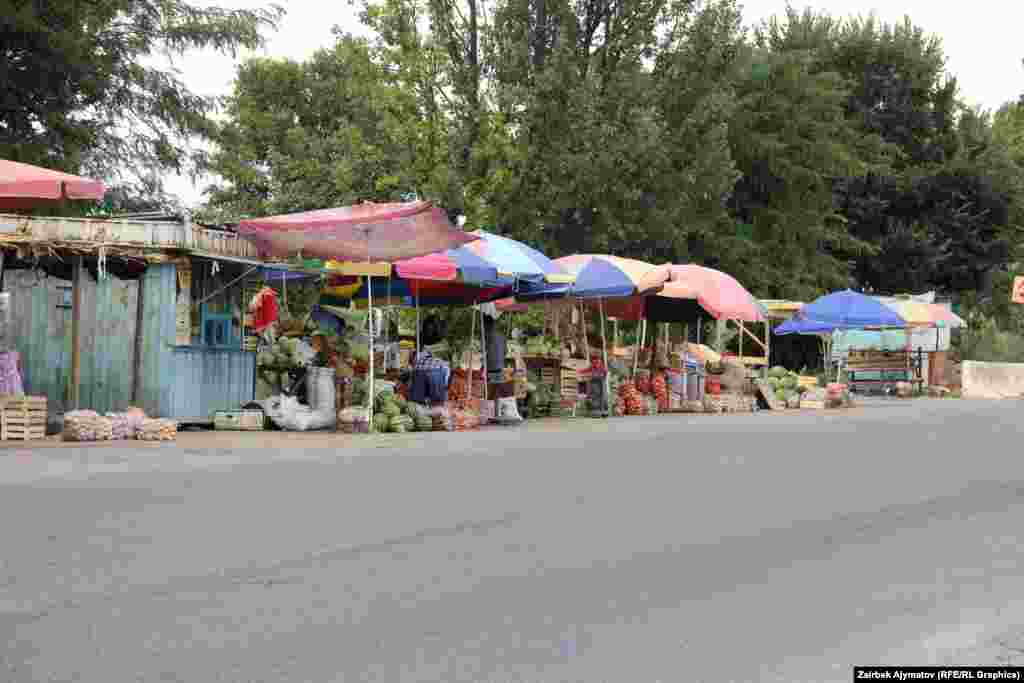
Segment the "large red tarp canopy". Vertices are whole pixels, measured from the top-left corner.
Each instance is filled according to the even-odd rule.
[[[41,206],[64,199],[81,200],[101,200],[106,192],[102,182],[65,173],[18,162],[0,159],[0,210],[26,209]]]
[[[304,257],[328,260],[388,262],[428,255],[474,241],[478,238],[453,226],[444,211],[425,201],[406,203],[379,203],[368,202],[357,205],[239,221],[238,233],[253,243],[261,255],[288,258],[299,253]]]

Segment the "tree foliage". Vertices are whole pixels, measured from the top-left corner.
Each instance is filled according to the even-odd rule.
[[[375,35],[368,44],[346,37],[302,64],[264,59],[241,68],[214,167],[228,182],[211,195],[213,206],[241,213],[290,210],[414,192],[466,216],[469,227],[483,226],[531,242],[555,256],[573,252],[607,252],[655,261],[699,262],[731,272],[762,297],[813,297],[828,289],[852,285],[888,292],[935,288],[949,293],[990,290],[1014,258],[1024,192],[1024,103],[1009,104],[990,116],[960,103],[956,79],[947,74],[941,42],[908,20],[889,25],[872,18],[841,20],[819,13],[791,9],[747,33],[735,0],[364,0],[362,18]]]
[[[153,66],[158,56],[205,48],[233,53],[239,48],[255,48],[261,44],[261,30],[273,27],[282,12],[276,8],[262,10],[232,10],[190,4],[181,0],[50,0],[43,2],[24,0],[0,0],[0,157],[64,170],[113,177],[132,169],[184,172],[198,159],[188,143],[190,138],[209,135],[214,101],[194,94],[173,70]]]

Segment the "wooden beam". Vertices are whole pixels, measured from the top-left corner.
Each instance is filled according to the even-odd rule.
[[[81,303],[82,255],[74,255],[72,276],[73,290],[72,294],[71,349],[71,369],[70,392],[70,403],[73,409],[80,409],[81,355]]]
[[[761,349],[767,353],[767,347],[757,336],[753,334],[752,330],[748,330],[744,325],[742,321],[736,319],[736,322],[740,329],[740,336],[741,342],[743,334],[747,334],[752,339],[761,347]]]
[[[138,278],[137,293],[137,300],[132,373],[132,405],[137,406],[141,405],[142,395],[142,370],[144,315],[144,296],[146,276],[145,272]]]

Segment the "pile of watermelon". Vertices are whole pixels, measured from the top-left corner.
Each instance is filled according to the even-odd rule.
[[[807,387],[799,385],[799,375],[780,366],[775,366],[769,370],[767,381],[777,400],[784,403],[789,407],[795,408],[799,407],[800,396],[807,391]]]

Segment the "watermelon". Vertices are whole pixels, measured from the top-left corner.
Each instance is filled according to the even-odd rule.
[[[385,414],[378,413],[374,417],[373,423],[375,432],[387,432],[390,426],[390,417]]]
[[[784,378],[788,375],[788,371],[781,366],[775,366],[770,369],[768,373],[769,377],[780,379]]]

